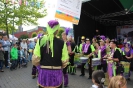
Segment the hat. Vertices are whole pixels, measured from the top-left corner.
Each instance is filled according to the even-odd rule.
[[[67,36],[68,35],[70,30],[72,29],[70,28],[65,28],[65,32]]]
[[[90,39],[88,38],[86,38],[86,41],[90,41]]]
[[[51,20],[48,22],[47,29],[48,37],[47,35],[49,42],[50,40],[50,47],[52,54],[52,58],[54,54],[52,53],[54,52],[53,47],[54,34],[60,27],[59,22],[56,20]],[[48,41],[47,40],[47,42],[48,42]]]
[[[81,40],[84,40],[85,38],[85,36],[83,36],[82,35]]]

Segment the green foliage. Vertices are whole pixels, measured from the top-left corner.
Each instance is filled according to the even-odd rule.
[[[58,35],[61,39],[62,37],[62,33],[64,32],[64,28],[60,28],[58,31],[57,37]]]
[[[22,35],[18,38],[21,39],[26,39],[30,37],[26,34]]]
[[[33,34],[32,37],[33,38],[37,36],[37,34]]]
[[[40,18],[42,18],[46,16],[47,14],[47,12],[45,8],[44,7],[43,8],[41,3],[40,8],[39,9],[36,5],[32,6],[31,7],[31,2],[34,0],[28,0],[29,4],[28,6],[24,5],[24,2],[22,5],[16,4],[11,4],[11,2],[9,2],[5,4],[5,3],[3,2],[7,0],[2,0],[0,2],[0,29],[6,29],[7,25],[6,24],[7,21],[8,25],[9,32],[10,34],[13,29],[15,32],[16,28],[15,30],[14,25],[16,26],[23,25],[37,25],[37,20]],[[42,2],[44,0],[40,1]],[[14,0],[16,1],[18,0]],[[11,0],[8,0],[9,1]],[[43,5],[44,6],[44,3]]]

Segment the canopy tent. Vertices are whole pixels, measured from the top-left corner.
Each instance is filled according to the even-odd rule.
[[[12,40],[18,40],[18,38],[13,35],[9,34],[9,39]]]
[[[35,41],[33,40],[38,38],[36,37],[32,38],[30,38],[27,40],[33,41]]]
[[[83,35],[87,37],[91,38],[96,34],[94,33],[96,29],[100,30],[100,33],[103,35],[105,35],[111,38],[116,38],[117,33],[116,32],[116,26],[120,26],[129,24],[133,24],[133,0],[126,0],[126,4],[124,4],[124,0],[90,0],[88,1],[83,3],[82,6],[80,20],[78,25],[74,25],[74,33],[75,41],[77,41],[77,38],[83,36]]]

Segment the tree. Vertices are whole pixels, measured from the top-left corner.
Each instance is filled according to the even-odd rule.
[[[46,14],[46,9],[43,7],[44,5],[43,1],[40,1],[36,2],[32,0],[30,0],[26,1],[30,4],[25,5],[25,2],[23,2],[27,0],[23,0],[22,4],[20,6],[17,1],[15,4],[11,4],[11,2],[2,2],[7,0],[3,0],[1,1],[0,2],[0,24],[1,28],[8,30],[9,26],[8,25],[12,26],[13,27],[11,27],[13,31],[15,27],[14,26],[14,25],[18,25],[17,26],[24,24],[22,25],[37,25],[37,21],[40,17],[41,18],[45,17],[47,13]],[[39,2],[40,4],[37,3]]]
[[[32,37],[33,38],[37,36],[37,34],[33,34]]]
[[[26,39],[30,37],[26,34],[22,35],[18,38],[21,39]]]

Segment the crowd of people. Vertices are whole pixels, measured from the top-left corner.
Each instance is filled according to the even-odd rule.
[[[59,27],[60,27],[58,21],[54,20],[52,20],[48,22],[47,31],[48,35],[38,35],[37,39],[33,41],[31,41],[24,39],[15,43],[10,41],[6,35],[2,36],[1,34],[0,39],[0,71],[4,73],[4,69],[3,66],[7,67],[5,68],[10,68],[11,71],[18,68],[26,67],[28,62],[32,61],[33,66],[32,69],[32,74],[34,79],[38,73],[38,82],[39,88],[51,87],[54,88],[62,88],[62,85],[63,86],[67,87],[69,82],[68,80],[69,80],[68,74],[75,75],[77,66],[79,66],[81,70],[81,75],[79,76],[85,76],[85,68],[89,69],[88,70],[88,75],[89,73],[88,79],[92,79],[93,83],[92,88],[104,88],[105,84],[109,88],[126,88],[126,79],[130,80],[131,73],[130,75],[130,69],[131,61],[133,57],[133,49],[132,49],[130,41],[123,43],[123,47],[118,47],[117,40],[113,39],[111,40],[107,37],[103,36],[98,33],[96,35],[92,40],[92,41],[84,36],[81,37],[81,43],[76,45],[72,36],[68,35],[70,29],[66,28],[62,34],[62,39],[55,35],[57,35]],[[115,80],[119,82],[118,83],[113,81]]]
[[[109,86],[109,88],[126,88],[126,79],[130,81],[130,70],[131,60],[133,57],[133,51],[131,46],[130,41],[124,43],[122,48],[118,47],[117,40],[115,39],[110,40],[109,38],[102,35],[97,34],[92,40],[92,42],[89,38],[85,38],[83,35],[81,38],[81,44],[77,45],[76,45],[72,36],[68,35],[68,33],[70,29],[66,28],[64,32],[62,34],[62,39],[57,36],[59,25],[58,21],[52,20],[48,22],[48,24],[47,28],[48,34],[43,36],[39,39],[38,40],[35,47],[32,59],[34,77],[38,71],[38,82],[39,88],[51,87],[54,88],[62,88],[62,86],[68,87],[68,81],[69,79],[68,74],[75,75],[76,71],[77,65],[79,65],[81,69],[81,75],[79,76],[85,76],[85,67],[88,67],[89,78],[87,79],[92,79],[92,80],[94,84],[91,88],[104,88],[104,85]],[[118,84],[115,85],[114,80],[118,79]]]
[[[1,32],[0,39],[0,72],[4,72],[4,68],[2,67],[9,68],[11,71],[18,68],[27,67],[27,64],[30,60],[31,62],[32,55],[32,51],[30,50],[34,49],[36,41],[36,39],[33,41],[31,41],[24,39],[20,41],[11,41],[6,34],[2,34]]]

